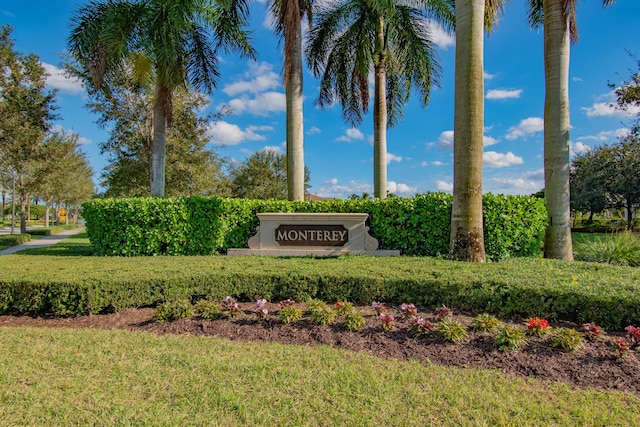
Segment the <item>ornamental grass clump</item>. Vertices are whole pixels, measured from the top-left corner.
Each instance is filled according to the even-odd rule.
[[[561,327],[556,329],[552,334],[551,339],[551,343],[553,347],[559,348],[566,352],[573,352],[583,347],[584,347],[584,339],[581,333],[571,328],[565,328]]]
[[[336,316],[336,312],[324,302],[316,299],[312,299],[307,302],[307,307],[309,308],[311,321],[319,325],[328,325],[334,320]]]
[[[490,332],[495,330],[499,328],[502,324],[502,322],[494,316],[486,313],[483,313],[476,316],[472,321],[473,329],[478,331],[485,332]]]
[[[547,334],[549,330],[549,324],[547,320],[538,318],[539,317],[535,317],[527,320],[527,330],[530,335],[541,337]]]
[[[467,328],[458,321],[454,319],[449,315],[442,318],[437,324],[437,330],[442,339],[446,342],[458,343],[464,340],[468,335]]]
[[[214,301],[202,299],[197,302],[194,307],[197,314],[204,319],[210,320],[214,320],[219,319],[222,315],[222,310],[219,304]]]
[[[300,321],[303,316],[303,311],[299,308],[294,305],[296,303],[292,300],[288,299],[281,302],[280,305],[281,309],[278,311],[278,316],[281,321],[286,324],[290,323],[294,323]]]
[[[353,308],[352,310],[345,314],[343,321],[343,326],[348,330],[354,332],[360,331],[364,327],[366,323],[364,318],[360,312]]]
[[[154,316],[157,321],[162,322],[178,320],[192,317],[194,314],[193,306],[189,300],[181,299],[180,300],[168,301],[158,306]]]
[[[505,324],[499,327],[495,339],[495,343],[500,351],[511,350],[519,350],[526,342],[526,334],[521,328],[516,325]]]

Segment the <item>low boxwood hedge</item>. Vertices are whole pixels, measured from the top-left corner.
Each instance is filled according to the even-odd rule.
[[[56,268],[51,268],[53,257],[41,256],[21,257],[18,263],[15,255],[0,257],[0,313],[49,313],[64,316],[117,311],[133,307],[154,306],[165,301],[187,298],[196,301],[201,298],[220,299],[228,295],[247,301],[261,297],[272,300],[319,298],[327,301],[346,300],[362,304],[381,301],[393,304],[412,303],[425,307],[436,307],[444,304],[458,311],[483,312],[504,316],[539,317],[582,322],[594,322],[606,328],[620,329],[629,325],[640,326],[640,270],[636,268],[577,262],[571,263],[552,260],[524,258],[506,260],[499,263],[475,264],[419,257],[382,258],[355,256],[324,259],[299,258],[227,257],[55,257]]]
[[[0,246],[14,246],[22,244],[31,241],[31,234],[11,234],[9,235],[0,235]]]
[[[57,234],[61,232],[69,229],[78,228],[78,225],[58,225],[55,226],[35,228],[27,230],[27,233],[34,236],[48,236]]]

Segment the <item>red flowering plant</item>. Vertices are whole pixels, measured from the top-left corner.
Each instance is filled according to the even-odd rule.
[[[586,338],[590,341],[594,341],[597,339],[601,338],[605,335],[605,331],[599,326],[594,323],[586,323],[581,325],[583,329]]]
[[[630,345],[628,340],[622,337],[617,337],[613,339],[612,344],[617,352],[618,354],[618,358],[622,358],[623,357],[628,353],[630,349]]]
[[[541,336],[545,335],[549,329],[549,324],[547,320],[538,318],[539,317],[535,317],[528,320],[527,327],[528,332],[530,335]]]
[[[338,315],[345,315],[350,312],[354,309],[354,305],[352,303],[345,301],[339,300],[335,305],[335,309]]]
[[[631,347],[639,347],[640,345],[640,327],[629,326],[624,329],[626,330],[630,338],[631,342]]]
[[[413,336],[418,336],[423,335],[433,330],[433,324],[429,321],[423,318],[424,317],[414,316],[411,322],[410,330]]]
[[[379,318],[382,323],[382,325],[383,329],[388,330],[392,329],[394,325],[394,321],[395,319],[392,315],[385,313],[380,313]]]
[[[406,320],[409,320],[413,318],[417,315],[417,309],[415,305],[413,304],[402,304],[400,308],[400,311]]]
[[[435,315],[438,320],[441,320],[447,317],[452,316],[452,310],[447,307],[444,304],[443,306],[435,309]]]

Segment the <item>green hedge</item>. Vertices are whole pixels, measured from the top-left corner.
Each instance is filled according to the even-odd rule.
[[[380,258],[355,256],[324,259],[251,257],[55,257],[55,268],[51,268],[53,257],[41,256],[21,257],[11,255],[0,257],[0,313],[52,313],[59,316],[66,316],[117,311],[133,307],[154,306],[166,301],[185,298],[195,301],[201,298],[221,299],[228,295],[244,300],[254,300],[260,296],[274,302],[289,298],[300,301],[313,297],[328,301],[345,300],[367,305],[375,300],[392,304],[411,303],[430,309],[444,304],[457,311],[473,313],[486,312],[502,316],[541,317],[581,322],[594,322],[608,329],[620,329],[630,325],[640,326],[640,269],[579,262],[572,263],[538,258],[512,258],[499,263],[466,263],[419,257],[398,257]]]
[[[0,235],[0,246],[14,246],[22,244],[31,241],[31,234],[14,234],[12,235]]]
[[[35,228],[27,230],[27,233],[33,236],[47,236],[54,235],[66,230],[71,229],[78,228],[78,225],[56,225],[58,226],[53,226],[45,228],[43,227]]]
[[[130,256],[149,255],[208,255],[216,253],[224,254],[228,248],[247,247],[248,239],[258,225],[257,212],[364,212],[370,215],[367,224],[373,237],[378,239],[381,249],[399,249],[403,255],[422,256],[440,256],[448,253],[452,196],[444,193],[431,193],[411,198],[391,198],[383,200],[345,200],[300,202],[191,197],[185,198],[148,198],[95,200],[82,205],[88,235],[96,253],[100,255]],[[540,253],[546,220],[546,210],[542,199],[526,196],[509,196],[488,194],[483,197],[486,253],[490,260],[500,260],[508,257],[535,256]]]

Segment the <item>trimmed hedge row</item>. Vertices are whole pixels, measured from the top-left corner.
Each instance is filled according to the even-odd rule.
[[[83,214],[89,238],[97,255],[127,256],[154,255],[197,255],[224,254],[228,248],[247,247],[248,239],[258,225],[257,212],[363,212],[369,214],[368,225],[372,236],[378,239],[381,249],[400,249],[402,254],[416,256],[440,256],[448,253],[452,196],[444,193],[430,193],[412,198],[391,198],[383,200],[346,200],[297,202],[193,197],[181,198],[148,198],[96,200],[83,204]],[[534,256],[539,255],[547,219],[544,200],[528,196],[511,196],[487,194],[483,197],[486,253],[490,260],[499,260],[509,257]]]
[[[325,259],[248,257],[152,257],[136,258],[94,257],[66,257],[53,269],[49,269],[51,258],[42,256],[22,257],[18,264],[13,256],[0,257],[0,267],[3,273],[0,283],[0,313],[50,313],[60,316],[112,312],[134,307],[154,306],[163,302],[185,298],[195,301],[201,298],[220,299],[228,295],[243,300],[253,300],[262,297],[275,302],[289,298],[302,301],[313,297],[327,301],[346,300],[361,304],[369,304],[375,300],[392,304],[411,303],[432,308],[444,304],[456,310],[474,313],[486,312],[502,316],[540,317],[582,322],[594,322],[606,328],[620,329],[629,325],[640,326],[640,269],[579,262],[570,263],[552,260],[524,258],[506,260],[500,263],[475,264],[416,257],[380,258],[356,256]]]
[[[27,233],[33,236],[48,236],[57,234],[63,231],[71,229],[78,228],[78,225],[58,225],[56,226],[52,226],[45,228],[43,227],[39,228],[35,228],[27,230]]]
[[[14,234],[12,235],[0,235],[0,246],[15,246],[31,241],[31,234]]]

